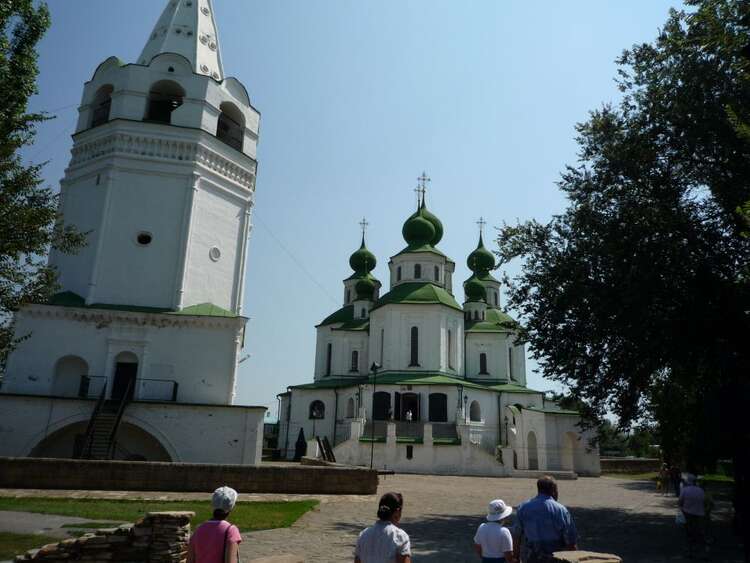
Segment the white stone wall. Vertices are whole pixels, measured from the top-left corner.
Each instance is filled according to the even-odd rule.
[[[188,403],[231,404],[233,400],[238,357],[241,341],[241,332],[245,319],[161,315],[34,305],[24,309],[16,315],[16,336],[31,334],[30,338],[22,341],[9,359],[1,392],[50,395],[55,387],[56,366],[60,359],[69,356],[81,357],[88,365],[88,375],[106,377],[111,391],[116,356],[122,352],[130,352],[138,358],[138,379],[173,379],[179,384],[178,401]],[[71,390],[78,388],[74,385],[64,386]]]
[[[369,347],[373,355],[372,360],[380,363],[381,337],[381,328],[384,332],[382,367],[382,371],[438,371],[461,376],[463,367],[463,348],[464,340],[462,312],[445,306],[437,305],[408,305],[390,304],[373,310],[370,314],[370,342]],[[419,330],[419,366],[410,366],[411,329],[415,325]],[[447,330],[452,332],[452,354],[454,359],[449,367]]]
[[[262,453],[262,435],[265,407],[199,406],[195,405],[135,402],[128,405],[123,418],[125,424],[139,428],[159,442],[174,462],[240,464],[255,465],[260,464]],[[75,424],[82,428],[88,422],[95,404],[93,400],[60,399],[2,394],[0,398],[0,456],[21,457],[28,456],[46,438],[56,436],[73,437],[65,430]],[[72,450],[72,444],[53,441],[61,451]],[[139,451],[139,443],[131,441],[124,446],[135,453]]]
[[[393,256],[389,262],[390,282],[391,288],[403,283],[416,282],[431,282],[452,292],[452,274],[455,267],[454,263],[442,256],[429,252],[411,252]],[[418,279],[415,275],[415,264],[421,265],[421,275]],[[438,267],[438,278],[435,277],[435,267]],[[397,277],[399,267],[401,271],[401,278]]]
[[[328,344],[331,344],[331,366],[330,377],[351,376],[355,377],[367,374],[369,370],[368,353],[368,335],[366,331],[351,331],[335,330],[338,324],[318,327],[317,332],[315,366],[315,381],[327,377],[327,364]],[[359,372],[351,371],[352,352],[358,350],[359,360]]]

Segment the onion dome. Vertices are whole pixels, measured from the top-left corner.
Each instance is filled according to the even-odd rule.
[[[365,244],[364,235],[363,236],[360,248],[351,255],[349,261],[350,266],[356,273],[361,275],[368,273],[376,267],[377,261],[373,253],[366,248]]]
[[[493,254],[484,247],[482,236],[480,233],[479,242],[477,248],[467,257],[467,266],[475,273],[486,273],[495,268],[495,258]]]
[[[416,213],[409,217],[404,224],[402,230],[403,237],[410,247],[415,247],[427,245],[431,245],[436,235],[436,230],[433,224],[424,214],[425,209],[420,206]]]
[[[477,301],[486,301],[486,291],[484,286],[480,280],[474,275],[464,282],[464,290],[466,301],[476,302]]]
[[[432,246],[436,246],[442,238],[444,233],[443,228],[442,222],[433,214],[427,210],[424,199],[423,199],[421,207],[423,217],[429,221],[433,226],[435,230],[435,235],[430,243]]]
[[[375,283],[372,278],[369,276],[361,279],[355,284],[355,288],[356,296],[358,300],[372,300],[376,288]]]

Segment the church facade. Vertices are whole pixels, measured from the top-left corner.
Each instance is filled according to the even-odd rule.
[[[102,63],[84,87],[70,163],[62,180],[60,211],[66,223],[87,234],[87,245],[74,256],[53,252],[49,261],[58,271],[61,291],[47,303],[25,306],[15,315],[16,336],[24,338],[8,360],[0,394],[0,455],[259,464],[265,407],[234,406],[237,371],[247,319],[242,316],[245,261],[254,198],[259,116],[241,82],[224,74],[211,0],[188,2],[169,1],[137,61],[127,64],[113,56]]]
[[[419,208],[404,223],[402,233],[407,246],[390,258],[388,291],[381,294],[383,284],[371,275],[377,259],[366,247],[365,238],[348,260],[353,272],[344,282],[343,306],[318,324],[314,382],[290,387],[280,395],[279,441],[283,456],[289,459],[317,453],[318,439],[327,439],[338,462],[416,473],[505,476],[555,472],[562,476],[600,474],[598,451],[578,427],[579,413],[563,409],[526,385],[524,346],[517,343],[512,320],[500,307],[500,283],[491,273],[496,266],[493,254],[485,248],[480,231],[478,247],[468,255],[467,264],[472,274],[463,284],[465,299],[461,306],[453,296],[455,263],[437,248],[443,236],[443,224],[424,204],[424,174]]]

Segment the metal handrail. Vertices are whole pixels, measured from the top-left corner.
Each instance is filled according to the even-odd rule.
[[[141,382],[152,382],[171,383],[172,385],[171,397],[169,400],[172,402],[176,402],[179,387],[179,383],[177,381],[169,379],[138,378],[134,381],[137,385]],[[155,401],[161,399],[150,399],[143,397],[138,396],[137,400],[142,401]]]
[[[88,424],[84,442],[81,452],[79,452],[78,458],[86,459],[90,455],[90,451],[93,444],[93,429],[95,421],[105,402],[106,392],[106,382],[105,382],[99,397],[93,411]]]
[[[113,455],[116,436],[126,405],[130,401],[129,396],[133,384],[133,380],[130,380],[120,401],[118,408],[117,414],[110,436],[108,446],[108,459],[112,459]]]

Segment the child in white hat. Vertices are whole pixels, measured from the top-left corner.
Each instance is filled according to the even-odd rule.
[[[510,532],[503,524],[504,520],[512,513],[512,507],[505,504],[504,500],[496,499],[489,503],[486,521],[480,525],[474,537],[475,550],[482,559],[482,563],[514,563],[513,550],[513,540]]]
[[[239,544],[242,540],[239,529],[226,520],[235,506],[238,494],[235,490],[225,485],[215,490],[212,497],[213,518],[199,526],[192,535],[189,543],[187,563],[239,563]]]

